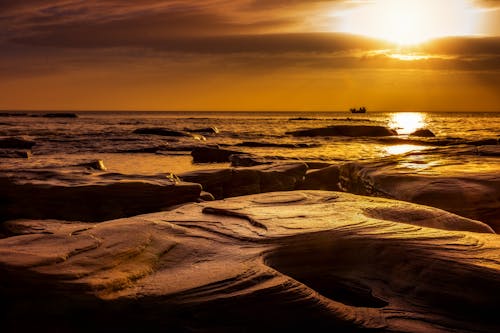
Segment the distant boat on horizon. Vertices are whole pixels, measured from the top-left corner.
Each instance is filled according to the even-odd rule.
[[[366,107],[362,107],[358,109],[355,108],[351,108],[350,111],[352,113],[366,113],[367,109],[366,111]]]

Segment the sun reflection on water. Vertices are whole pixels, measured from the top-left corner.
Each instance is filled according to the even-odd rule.
[[[418,150],[424,148],[421,146],[414,145],[408,144],[404,144],[402,145],[396,145],[384,147],[385,151],[390,155],[393,155],[404,154],[414,150]]]
[[[395,113],[391,114],[391,117],[389,121],[389,127],[395,129],[399,134],[403,135],[407,135],[412,133],[421,128],[425,128],[427,123],[425,115],[421,113],[415,112],[405,112],[403,113]]]

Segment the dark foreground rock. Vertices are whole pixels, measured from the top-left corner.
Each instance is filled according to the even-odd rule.
[[[223,149],[216,147],[210,147],[197,147],[192,150],[191,154],[193,158],[193,163],[216,163],[229,162],[230,155],[237,154],[242,154],[242,152],[225,149]]]
[[[328,127],[310,129],[288,132],[285,134],[290,135],[297,137],[305,137],[328,136],[336,136],[359,137],[377,137],[390,136],[397,135],[397,132],[389,128],[383,126],[363,125],[336,125]]]
[[[36,142],[29,139],[18,137],[2,137],[4,138],[0,138],[0,148],[15,149],[30,149],[37,144],[36,143]]]
[[[91,332],[239,332],[243,331],[276,332],[316,331],[349,332],[371,331],[384,332],[497,332],[500,322],[498,315],[498,294],[500,290],[500,239],[484,225],[437,209],[384,199],[362,197],[344,193],[313,191],[272,193],[183,206],[171,211],[95,224],[21,221],[21,235],[0,240],[0,301],[3,307],[0,317],[3,332]]]
[[[101,172],[95,172],[91,170],[106,170],[103,164],[98,161],[92,163],[55,170],[46,169],[8,172],[3,172],[0,176],[0,216],[3,221],[10,219],[24,218],[37,219],[57,219],[83,221],[101,221],[163,210],[174,205],[189,202],[193,202],[198,199],[201,189],[201,185],[178,182],[174,178],[168,179],[165,175],[149,176],[138,176]]]
[[[489,224],[496,232],[500,231],[500,164],[498,159],[500,151],[500,146],[489,146],[476,148],[439,149],[409,154],[375,162],[355,163],[348,163],[341,166],[341,180],[342,186],[346,191],[359,194],[386,197],[437,207],[472,219],[476,219]]]
[[[188,182],[197,183],[201,184],[204,190],[211,193],[216,199],[252,194],[276,191],[287,191],[296,189],[303,179],[308,167],[303,163],[278,163],[270,165],[262,165],[253,167],[220,169],[197,171],[190,172],[178,175],[181,180]]]

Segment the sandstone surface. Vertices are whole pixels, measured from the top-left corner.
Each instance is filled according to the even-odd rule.
[[[433,208],[379,198],[372,198],[337,192],[295,191],[262,194],[219,201],[185,205],[174,210],[96,224],[34,221],[13,221],[24,226],[18,236],[0,239],[0,301],[3,306],[0,318],[4,332],[33,331],[113,331],[138,332],[162,330],[191,332],[280,331],[313,331],[326,330],[342,332],[378,331],[389,332],[497,332],[500,322],[497,314],[500,285],[500,239],[484,224]]]

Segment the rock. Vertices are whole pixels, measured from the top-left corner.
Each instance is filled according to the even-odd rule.
[[[300,185],[297,189],[308,190],[316,190],[339,191],[340,189],[339,185],[340,177],[340,169],[338,165],[333,165],[328,167],[316,170],[311,170],[306,173],[304,181]]]
[[[476,148],[462,148],[460,149],[447,149],[424,151],[379,161],[359,163],[347,163],[341,166],[341,185],[344,190],[357,194],[379,196],[412,202],[439,208],[452,212],[459,215],[487,223],[496,231],[500,231],[500,216],[498,212],[500,208],[500,163],[493,164],[490,160],[482,162],[481,159],[492,157],[478,155]],[[485,165],[483,170],[480,165]]]
[[[196,201],[201,191],[201,185],[178,182],[160,175],[154,176],[138,176],[101,172],[97,174],[89,173],[88,167],[78,169],[73,167],[65,170],[34,170],[13,172],[9,173],[3,172],[0,176],[0,215],[2,220],[25,218],[30,219],[53,219],[79,221],[100,221],[152,212],[162,210],[178,204]],[[102,167],[98,162],[94,167]]]
[[[46,113],[48,114],[43,114],[42,117],[49,118],[78,118],[78,115],[74,113]]]
[[[290,121],[305,121],[318,120],[317,118],[303,117],[294,117],[287,119]]]
[[[25,235],[0,239],[0,300],[6,306],[1,314],[2,329],[8,332],[46,331],[105,331],[150,332],[167,329],[174,332],[307,331],[357,332],[364,331],[393,332],[497,332],[500,322],[498,315],[498,292],[500,288],[499,236],[488,232],[485,225],[437,209],[384,199],[363,197],[345,193],[314,191],[297,191],[263,194],[220,201],[184,205],[174,210],[91,225],[56,225],[56,221],[38,221],[39,229],[45,222],[50,233]]]
[[[104,166],[104,161],[99,159],[100,160],[96,160],[89,162],[81,163],[74,166],[81,167],[83,167],[88,169],[100,171],[107,171],[107,169],[105,165]]]
[[[477,148],[477,151],[478,155],[482,156],[499,157],[500,157],[500,146],[498,145],[490,145],[486,146],[482,146]]]
[[[303,179],[307,168],[306,164],[300,163],[279,163],[270,165],[262,165],[253,167],[243,168],[217,169],[213,170],[195,171],[178,175],[180,179],[187,182],[198,183],[202,185],[203,190],[207,191],[213,194],[217,199],[243,195],[275,191],[287,191],[295,189]]]
[[[224,185],[229,186],[231,181],[232,173],[232,169],[213,169],[211,170],[200,170],[179,174],[178,177],[183,181],[191,183],[197,183],[201,185],[203,190],[209,192],[216,198],[224,198]]]
[[[184,128],[184,131],[192,133],[212,134],[218,134],[219,132],[218,128],[214,126],[214,127],[201,128],[195,129]]]
[[[35,142],[31,140],[19,137],[2,137],[4,138],[0,138],[0,148],[17,149],[30,149],[37,144]]]
[[[499,143],[500,142],[496,139],[484,139],[480,140],[477,140],[471,141],[466,144],[468,144],[476,146],[483,146],[494,145],[498,145]]]
[[[328,136],[336,136],[359,137],[367,136],[369,137],[373,137],[390,136],[397,135],[397,132],[389,128],[383,126],[363,125],[336,125],[328,127],[309,129],[296,131],[286,132],[287,135],[291,135],[297,137],[305,137]]]
[[[419,129],[410,134],[411,136],[424,137],[435,137],[435,134],[431,131],[428,129]]]
[[[306,162],[307,166],[309,170],[314,169],[321,169],[326,168],[332,165],[331,163],[325,162],[307,161]]]
[[[229,157],[234,154],[242,154],[242,152],[224,149],[221,149],[217,147],[198,147],[193,149],[191,153],[193,157],[193,163],[218,163],[229,162]]]
[[[203,191],[200,194],[199,201],[213,201],[215,200],[214,196],[211,193]]]
[[[11,112],[0,112],[0,117],[27,117],[28,115],[27,113]]]
[[[0,158],[28,158],[31,156],[31,152],[26,150],[20,150],[4,149],[0,149]]]
[[[136,134],[154,135],[172,137],[191,137],[200,140],[205,140],[205,138],[201,135],[192,134],[188,132],[185,131],[181,131],[173,130],[165,128],[157,127],[153,127],[151,128],[139,128],[134,130],[133,133]]]
[[[247,167],[266,164],[270,164],[274,162],[267,160],[266,159],[255,155],[249,154],[232,154],[234,155],[230,155],[229,159],[231,163],[231,166],[236,167]]]

